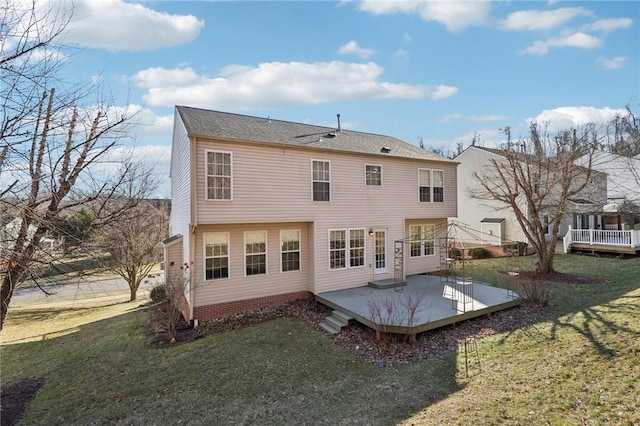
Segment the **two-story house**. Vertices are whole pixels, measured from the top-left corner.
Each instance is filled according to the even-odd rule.
[[[474,175],[491,176],[494,161],[504,161],[504,150],[477,146],[469,146],[454,159],[459,162],[458,175],[458,214],[455,219],[460,227],[471,229],[468,235],[472,235],[480,242],[491,245],[499,245],[514,241],[528,242],[526,237],[510,206],[492,199],[481,199],[471,195],[482,187]],[[564,236],[571,229],[601,229],[603,224],[603,207],[606,203],[607,191],[607,174],[592,169],[589,174],[590,182],[574,196],[568,199],[560,221],[558,237]],[[553,191],[545,197],[549,207],[548,211],[542,211],[538,220],[549,225],[551,212],[555,211],[558,204],[554,201]],[[544,179],[544,175],[538,178]]]
[[[187,320],[205,321],[236,312],[313,296],[325,292],[362,286],[373,280],[393,278],[399,264],[404,275],[438,270],[440,265],[438,239],[447,235],[447,218],[457,214],[456,175],[457,163],[392,137],[341,129],[339,118],[335,128],[177,106],[175,110],[171,164],[172,209],[170,223],[171,237],[165,241],[165,261],[167,272],[179,265],[188,265],[190,280],[186,287],[182,310]]]

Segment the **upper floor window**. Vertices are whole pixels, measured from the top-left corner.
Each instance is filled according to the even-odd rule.
[[[419,169],[419,202],[444,202],[444,174],[442,170]]]
[[[378,165],[365,165],[365,182],[367,186],[382,186],[382,167]]]
[[[221,233],[204,233],[205,255],[205,279],[207,280],[223,278],[229,278],[229,233],[219,232]]]
[[[281,243],[281,272],[296,271],[300,270],[300,230],[282,230],[280,235]]]
[[[314,161],[312,163],[313,201],[330,201],[330,163],[327,161]]]
[[[206,151],[206,197],[210,200],[232,200],[232,154],[228,152]]]

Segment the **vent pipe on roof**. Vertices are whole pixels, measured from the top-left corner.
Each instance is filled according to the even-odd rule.
[[[339,132],[341,132],[340,118],[340,114],[338,112],[337,117],[337,121],[338,125],[337,130]]]

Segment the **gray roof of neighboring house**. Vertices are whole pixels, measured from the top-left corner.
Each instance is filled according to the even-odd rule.
[[[176,105],[176,109],[182,120],[189,136],[212,137],[245,141],[252,141],[326,150],[342,152],[381,155],[395,157],[452,162],[453,161],[427,150],[392,137],[387,136],[353,131],[329,127],[284,121],[202,109]]]

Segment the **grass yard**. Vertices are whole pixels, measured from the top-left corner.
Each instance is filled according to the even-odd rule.
[[[27,410],[21,424],[289,424],[370,425],[411,424],[497,424],[640,425],[640,258],[623,260],[559,254],[555,267],[561,272],[600,278],[604,284],[588,285],[552,284],[554,315],[549,320],[521,329],[477,341],[482,368],[474,367],[466,378],[462,353],[440,355],[401,366],[381,368],[334,344],[329,336],[291,319],[278,319],[226,333],[207,336],[188,344],[167,349],[153,349],[147,346],[151,336],[143,326],[147,314],[135,304],[114,305],[59,313],[11,309],[1,337],[1,385],[29,378],[45,378],[47,382]],[[474,276],[489,282],[504,282],[504,260],[490,259],[473,262]],[[525,258],[522,267],[535,260]]]

